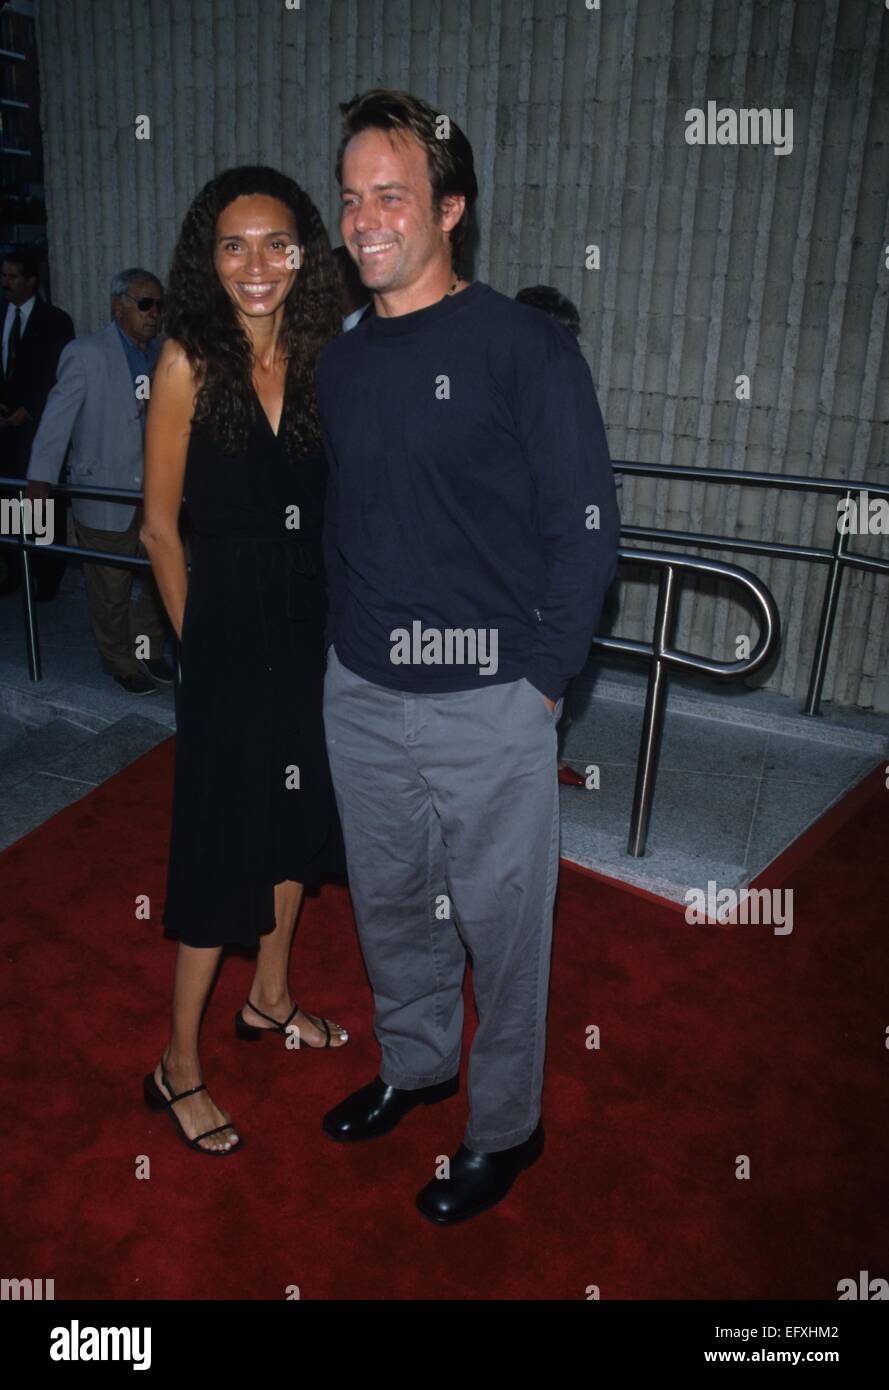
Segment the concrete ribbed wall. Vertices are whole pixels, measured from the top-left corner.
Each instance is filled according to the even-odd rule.
[[[882,0],[719,0],[602,0],[598,11],[577,0],[308,0],[291,10],[283,0],[38,0],[48,200],[55,294],[84,332],[106,321],[109,277],[128,263],[165,269],[181,215],[201,183],[227,164],[258,160],[280,165],[307,187],[338,239],[333,172],[339,101],[371,85],[406,86],[458,120],[474,144],[481,190],[474,274],[509,294],[528,282],[556,283],[582,307],[585,342],[616,458],[887,481],[889,242],[889,16]],[[624,521],[830,545],[836,524],[832,504],[746,490],[628,479],[623,490]],[[889,578],[855,574],[848,580],[825,694],[839,702],[889,710]],[[765,578],[778,600],[784,627],[783,654],[767,683],[789,695],[804,692],[824,577],[822,568],[738,558]],[[684,112],[713,99],[721,106],[793,108],[795,149],[785,157],[761,147],[686,145]],[[679,638],[690,649],[733,659],[736,634],[748,630],[743,612],[706,594],[685,604]],[[624,587],[619,630],[640,637],[650,630],[653,596],[641,583]],[[736,400],[735,378],[750,375],[752,400]],[[855,542],[865,553],[889,553],[878,536]],[[135,139],[135,117],[151,117],[151,140]],[[601,247],[601,269],[586,268],[585,247]]]

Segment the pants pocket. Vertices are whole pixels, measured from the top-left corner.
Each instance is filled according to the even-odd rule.
[[[518,683],[525,686],[530,695],[536,701],[548,720],[553,724],[557,723],[561,715],[565,700],[561,697],[556,703],[552,711],[550,710],[543,695],[524,675]]]

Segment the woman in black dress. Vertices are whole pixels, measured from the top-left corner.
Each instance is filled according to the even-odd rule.
[[[179,1136],[192,1147],[216,1156],[234,1153],[243,1143],[228,1114],[212,1101],[203,1082],[198,1044],[200,1023],[224,944],[258,945],[255,979],[235,1026],[244,1040],[286,1030],[301,1047],[341,1047],[349,1036],[340,1026],[301,1011],[290,996],[287,977],[291,944],[304,885],[344,869],[342,838],[328,769],[322,723],[324,582],[320,539],[326,466],[314,399],[314,366],[320,349],[340,331],[338,278],[327,235],[314,204],[292,179],[261,165],[228,170],[205,186],[188,211],[174,252],[166,311],[167,338],[155,372],[146,431],[144,544],[180,646],[175,778],[164,925],[179,936],[170,1041],[157,1068],[144,1079],[145,1100],[154,1110],[168,1109]],[[191,570],[187,569],[178,523],[183,496],[191,532]]]

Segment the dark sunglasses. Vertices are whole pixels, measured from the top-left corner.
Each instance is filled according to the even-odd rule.
[[[163,309],[163,297],[145,297],[135,300],[132,295],[127,294],[127,297],[133,300],[140,312],[147,312],[155,305],[159,312]]]

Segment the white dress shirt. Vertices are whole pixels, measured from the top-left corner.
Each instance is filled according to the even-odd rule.
[[[370,307],[372,301],[368,301],[368,303],[343,318],[342,323],[343,331],[346,332],[357,326]]]

